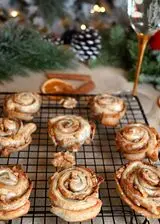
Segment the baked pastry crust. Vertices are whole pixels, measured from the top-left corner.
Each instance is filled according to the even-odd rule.
[[[93,140],[95,132],[95,124],[92,122],[89,123],[88,121],[79,116],[71,115],[61,115],[63,116],[58,116],[49,120],[48,125],[48,131],[49,135],[52,139],[55,146],[60,146],[70,151],[78,151],[80,148],[84,143],[89,144]]]
[[[160,169],[157,167],[153,165],[145,163],[141,161],[135,161],[127,164],[123,166],[119,169],[116,171],[115,178],[117,186],[117,189],[120,194],[121,199],[125,201],[132,209],[144,216],[148,218],[160,218]]]
[[[29,121],[33,119],[35,114],[39,111],[41,104],[41,97],[37,93],[27,92],[20,92],[6,97],[4,103],[4,112],[6,115],[7,116],[11,118],[17,118],[25,121]]]
[[[87,168],[81,167],[71,167],[73,168],[66,169],[60,172],[56,172],[50,179],[49,197],[51,201],[51,212],[68,222],[79,222],[88,220],[93,218],[97,216],[100,211],[102,204],[101,200],[98,197],[99,185],[102,183],[103,179],[102,177],[97,177],[93,171]]]
[[[0,169],[0,220],[8,220],[16,218],[25,215],[28,211],[30,207],[30,203],[28,199],[30,195],[32,188],[33,187],[31,182],[27,176],[20,167],[16,166],[1,166]]]
[[[124,102],[121,98],[117,97],[107,94],[101,94],[92,98],[89,102],[92,114],[95,119],[100,121],[104,126],[109,126],[113,127],[118,125],[119,121],[125,114],[126,110],[126,106]]]
[[[67,98],[62,98],[59,102],[59,104],[63,106],[64,108],[68,109],[72,109],[76,107],[78,102],[77,101],[75,98],[69,97],[65,97]]]
[[[1,153],[3,156],[7,156],[11,153],[13,152],[20,151],[25,148],[30,144],[32,140],[31,135],[36,129],[36,125],[33,123],[23,124],[22,121],[15,119],[4,118],[0,118],[0,147]]]
[[[71,153],[67,151],[68,152],[60,152],[54,153],[54,157],[52,161],[51,161],[53,165],[54,166],[58,168],[69,168],[75,165],[76,164],[74,155],[72,154],[74,153]]]
[[[157,161],[158,159],[158,152],[160,145],[160,137],[155,128],[150,127],[140,123],[134,123],[126,126],[119,131],[116,136],[116,141],[117,149],[121,152],[123,152],[126,159],[131,160],[141,160],[145,158],[149,158],[153,161]]]

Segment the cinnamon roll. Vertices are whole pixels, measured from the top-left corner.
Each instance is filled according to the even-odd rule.
[[[81,145],[85,143],[88,144],[92,141],[95,133],[95,125],[94,123],[90,123],[86,120],[79,116],[71,115],[61,115],[63,116],[58,116],[49,120],[48,125],[48,131],[49,135],[52,139],[54,144],[62,147],[68,150],[74,151],[78,151]]]
[[[23,124],[22,121],[15,119],[4,118],[0,118],[0,151],[3,156],[7,156],[11,153],[14,152],[19,151],[25,148],[30,144],[32,140],[31,135],[36,129],[36,125],[33,123]]]
[[[91,219],[97,216],[101,209],[102,203],[98,196],[99,186],[103,179],[102,177],[97,177],[95,173],[91,170],[83,167],[74,167],[72,168],[66,169],[60,172],[56,172],[51,178],[50,180],[49,197],[51,201],[51,212],[68,222],[79,222]]]
[[[94,118],[100,121],[103,125],[108,126],[114,126],[118,125],[119,121],[125,114],[126,110],[126,106],[123,100],[117,97],[107,94],[100,94],[102,95],[98,95],[92,98],[89,103],[90,105],[91,111]]]
[[[160,169],[155,166],[139,161],[134,161],[118,169],[115,175],[116,185],[117,183],[117,188],[120,194],[120,196],[132,209],[146,217],[151,218],[160,218]]]
[[[160,145],[160,137],[155,129],[151,127],[146,126],[145,124],[137,123],[135,124],[130,124],[126,126],[119,131],[116,136],[116,141],[117,149],[121,152],[123,152],[126,159],[131,160],[141,160],[147,157],[153,161],[157,161],[158,159],[158,152]]]
[[[23,171],[21,168],[15,166],[11,167],[0,166],[0,220],[10,220],[24,215],[29,212],[28,211],[30,207],[30,202],[28,199],[30,195],[32,188],[32,184],[28,177],[27,176]]]
[[[25,92],[21,92],[12,95],[5,98],[4,107],[4,112],[8,117],[13,118],[17,118],[22,120],[29,121],[33,119],[35,114],[39,111],[41,104],[41,98],[37,93]]]

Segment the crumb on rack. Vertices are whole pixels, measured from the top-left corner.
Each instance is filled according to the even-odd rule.
[[[63,98],[59,101],[59,105],[60,103],[64,108],[71,109],[75,108],[77,105],[77,100],[75,98],[69,97],[65,97],[67,98]]]
[[[67,151],[68,152],[62,152],[54,153],[54,157],[52,161],[53,166],[57,167],[58,168],[69,168],[75,165],[76,164],[75,162],[75,158],[73,154],[74,153],[71,153]]]

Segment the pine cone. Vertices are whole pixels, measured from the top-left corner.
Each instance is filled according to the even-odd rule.
[[[45,40],[56,45],[63,45],[64,44],[63,40],[59,37],[57,37],[54,33],[50,33],[46,35],[42,38]]]
[[[91,28],[87,28],[87,29],[80,32],[78,32],[73,36],[72,40],[71,45],[73,49],[73,51],[75,51],[79,60],[83,62],[88,60],[90,59],[94,59],[99,55],[101,47],[101,37],[98,32],[98,31],[93,28],[89,27]]]

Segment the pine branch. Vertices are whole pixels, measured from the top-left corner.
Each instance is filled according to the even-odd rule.
[[[62,17],[66,14],[65,11],[65,0],[35,0],[35,4],[37,5],[40,12],[43,18],[50,24],[52,24],[54,19],[57,17]]]
[[[41,70],[54,69],[61,69],[72,66],[73,58],[74,58],[73,53],[63,47],[58,47],[54,46],[50,43],[42,39],[39,33],[35,32],[33,29],[12,23],[7,23],[0,31],[0,80],[6,79],[10,79],[14,75],[26,75],[28,74],[27,70],[37,71]]]
[[[102,37],[102,49],[99,56],[96,60],[90,62],[91,67],[94,67],[98,65],[102,65],[104,66],[108,65],[118,67],[125,67],[125,63],[126,61],[124,59],[126,55],[126,47],[125,49],[126,36],[124,28],[122,26],[116,25],[118,26],[115,26],[109,30],[104,31],[101,35]]]
[[[160,77],[160,67],[159,54],[155,55],[154,56],[149,46],[147,46],[144,56],[142,64],[141,72],[142,76],[140,74],[140,82],[151,82],[150,76],[154,77],[152,81],[152,83],[156,84],[158,79],[157,78],[159,75]],[[129,79],[129,80],[133,81],[136,68],[137,59],[138,55],[138,45],[136,37],[136,35],[132,32],[127,42],[127,48],[129,53],[130,59]],[[145,79],[144,77],[145,75]]]
[[[125,29],[121,26],[117,25],[108,30],[107,30],[101,34],[102,36],[102,49],[99,57],[95,60],[90,62],[91,67],[94,67],[99,65],[119,67],[127,69],[129,71],[128,76],[128,80],[133,81],[135,77],[135,71],[137,62],[138,50],[138,43],[136,35],[134,31],[130,30],[126,33]],[[148,46],[145,52],[144,58],[143,60],[141,72],[142,76],[140,74],[140,82],[150,82],[156,84],[160,84],[160,52],[158,52],[154,55],[152,51]]]

